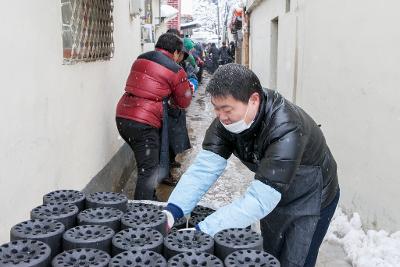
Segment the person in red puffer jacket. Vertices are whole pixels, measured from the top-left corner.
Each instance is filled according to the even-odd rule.
[[[129,144],[133,151],[135,156],[138,173],[134,199],[142,199],[155,200],[155,188],[157,185],[157,171],[159,162],[160,150],[160,129],[162,126],[163,106],[162,102],[164,98],[169,97],[171,105],[184,109],[188,107],[192,98],[192,89],[184,71],[177,63],[182,53],[183,43],[179,37],[170,33],[165,33],[158,38],[155,50],[140,55],[133,64],[126,83],[125,92],[119,101],[116,111],[116,121],[118,130],[122,138]]]

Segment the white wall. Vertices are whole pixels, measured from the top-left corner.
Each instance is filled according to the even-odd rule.
[[[291,49],[282,49],[284,46],[290,48],[294,45],[290,37],[291,32],[289,31],[283,35],[281,30],[282,26],[288,24],[288,29],[291,25],[290,22],[291,22],[290,18],[285,12],[285,1],[279,0],[267,0],[269,1],[264,1],[252,11],[250,18],[250,57],[251,67],[254,72],[258,74],[261,84],[266,87],[276,89],[278,90],[291,99],[290,95],[291,91],[280,83],[285,82],[289,83],[289,80],[284,79],[282,71],[278,71],[277,87],[275,88],[273,80],[271,76],[270,62],[271,38],[272,33],[271,28],[271,21],[279,16],[278,51],[288,51],[285,53],[293,53]],[[287,66],[282,66],[282,61],[279,61],[283,57],[278,57],[278,67],[279,70]],[[292,73],[292,67],[287,70]]]
[[[115,54],[112,60],[62,66],[61,1],[47,0],[26,1],[15,0],[8,3],[1,11],[0,28],[1,36],[0,48],[2,55],[0,71],[1,82],[0,99],[0,124],[3,128],[0,132],[0,244],[8,241],[9,230],[11,226],[23,220],[29,219],[29,213],[32,208],[41,204],[42,195],[55,189],[82,189],[95,174],[102,169],[122,144],[115,127],[115,106],[123,91],[124,85],[132,63],[140,51],[139,20],[130,21],[128,0],[114,1],[114,32]]]
[[[160,13],[160,1],[158,0],[152,0],[153,12],[153,22],[155,25],[155,43],[156,43],[159,37],[168,30],[167,24],[165,22],[161,22],[160,19],[161,14]]]
[[[366,0],[328,0],[324,1],[306,0],[292,1],[290,13],[285,13],[284,0],[265,0],[251,13],[252,68],[259,76],[264,86],[268,86],[269,66],[268,62],[269,48],[269,20],[276,16],[280,16],[279,40],[278,63],[278,90],[308,111],[322,127],[339,167],[339,180],[342,191],[342,204],[351,211],[359,211],[367,226],[399,231],[400,225],[400,216],[398,205],[400,201],[400,176],[398,167],[400,142],[400,86],[400,34],[398,10],[400,9],[400,2],[395,0],[380,1]]]

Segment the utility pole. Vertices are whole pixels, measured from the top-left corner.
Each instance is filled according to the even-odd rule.
[[[222,36],[223,34],[222,41],[223,41],[227,42],[228,36],[227,30],[228,28],[227,22],[228,16],[228,4],[226,1],[225,5],[223,17],[224,21],[223,22],[223,31]]]
[[[243,65],[246,65],[244,66],[249,67],[249,32],[250,28],[249,25],[250,19],[249,16],[251,15],[246,12],[246,8],[244,8],[243,13],[243,56]]]
[[[218,42],[218,46],[220,46],[220,42],[221,38],[220,33],[220,22],[219,7],[219,0],[215,1],[217,2],[217,25],[218,23],[217,28]]]

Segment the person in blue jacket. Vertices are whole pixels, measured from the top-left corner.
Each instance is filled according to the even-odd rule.
[[[200,151],[192,164],[182,176],[178,184],[171,194],[164,212],[167,218],[168,226],[172,227],[175,220],[190,213],[203,196],[223,172],[227,165],[228,158],[233,154],[247,167],[255,173],[254,179],[243,196],[229,204],[220,208],[197,225],[196,229],[212,236],[223,229],[234,228],[244,228],[259,220],[264,243],[264,250],[276,256],[280,261],[282,266],[314,266],[319,249],[337,205],[340,193],[337,175],[337,167],[320,127],[307,113],[275,91],[262,88],[258,77],[249,69],[241,65],[232,63],[220,67],[209,82],[206,90],[211,96],[211,101],[215,109],[216,117],[207,131]]]

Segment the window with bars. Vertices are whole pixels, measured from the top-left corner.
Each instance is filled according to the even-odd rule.
[[[63,53],[64,64],[70,64],[78,62],[85,62],[99,60],[108,60],[112,57],[114,52],[113,31],[114,26],[113,21],[113,0],[61,0],[62,20]]]

